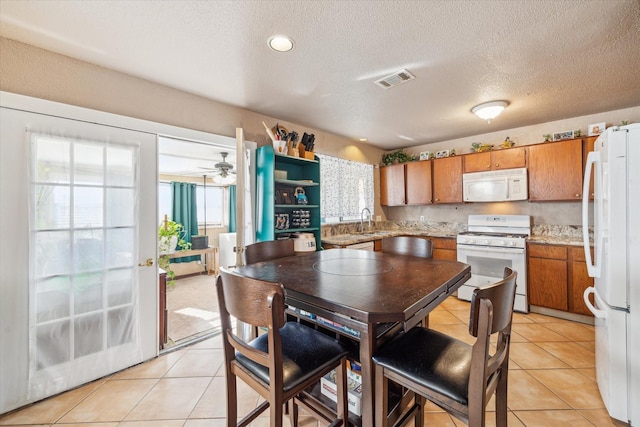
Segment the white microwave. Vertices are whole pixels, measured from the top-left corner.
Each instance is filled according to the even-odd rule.
[[[524,200],[528,200],[528,180],[526,168],[519,168],[515,169],[509,169],[492,171],[469,173],[463,174],[463,200],[466,202],[495,202]]]

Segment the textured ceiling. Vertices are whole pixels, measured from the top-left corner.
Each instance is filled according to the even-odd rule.
[[[487,1],[154,1],[80,1],[0,0],[0,35],[215,100],[354,139],[368,138],[370,144],[386,149],[418,145],[560,119],[640,105],[640,0],[573,1]],[[511,103],[502,115],[488,124],[469,113],[474,105],[501,98]],[[385,91],[372,82],[404,67],[417,78]],[[296,45],[290,53],[278,53],[267,48],[267,39],[274,34],[288,34]]]

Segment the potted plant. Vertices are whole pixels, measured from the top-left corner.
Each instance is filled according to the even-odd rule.
[[[397,163],[402,163],[416,160],[415,155],[411,155],[404,152],[404,149],[399,149],[391,153],[384,154],[382,158],[382,165],[385,166],[391,165]]]
[[[171,269],[170,258],[170,254],[176,252],[176,250],[185,251],[191,248],[191,243],[186,242],[184,239],[185,230],[183,224],[170,220],[165,217],[165,219],[158,229],[158,237],[159,253],[160,255],[158,264],[167,274],[167,286],[175,286],[175,272]]]

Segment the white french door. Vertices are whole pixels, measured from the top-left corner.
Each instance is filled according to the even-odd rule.
[[[157,354],[157,268],[154,261],[156,256],[157,162],[157,135],[2,107],[0,110],[0,199],[2,212],[0,218],[0,343],[0,413],[63,391],[151,358]]]

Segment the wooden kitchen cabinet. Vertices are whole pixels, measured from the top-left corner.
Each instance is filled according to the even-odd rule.
[[[433,243],[433,259],[439,259],[457,261],[457,244],[455,238],[428,237]]]
[[[432,161],[430,160],[406,163],[406,177],[405,184],[406,204],[411,205],[422,205],[432,203]]]
[[[583,139],[574,139],[565,141],[542,143],[528,146],[529,153],[528,161],[529,201],[564,201],[581,200],[582,194],[583,160]]]
[[[530,244],[528,246],[528,269],[527,276],[529,296],[529,301],[531,305],[549,308],[584,315],[592,315],[584,303],[583,294],[586,288],[593,285],[593,279],[588,276],[586,269],[583,247],[562,245]]]
[[[589,152],[594,151],[595,142],[598,136],[591,136],[585,138],[583,144],[583,171],[585,170],[587,158]],[[589,194],[589,199],[592,200],[594,199],[594,175],[593,170],[590,181]]]
[[[397,164],[388,166],[380,167],[380,193],[381,205],[386,206],[399,206],[405,204],[405,169],[404,164]]]
[[[529,304],[533,305],[550,308],[563,311],[568,311],[568,302],[567,285],[568,281],[567,262],[567,248],[564,246],[529,244],[528,249],[528,276],[527,274]]]
[[[569,273],[568,294],[569,298],[568,303],[570,312],[592,316],[593,315],[584,302],[583,295],[586,288],[594,285],[594,279],[589,277],[585,261],[586,259],[583,247],[569,247]],[[593,260],[593,250],[591,250],[591,255]]]
[[[462,188],[462,174],[463,170],[462,163],[462,156],[455,156],[451,157],[433,160],[433,199],[434,203],[462,203],[463,199]]]
[[[517,168],[526,167],[526,147],[515,147],[517,148],[501,149],[479,153],[469,154],[464,156],[464,173]]]
[[[388,206],[413,205],[422,205],[432,203],[432,161],[419,161],[393,165],[380,168],[381,205]]]

